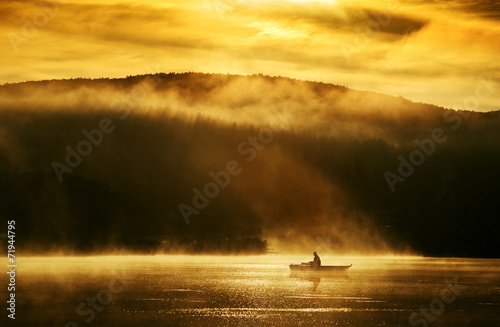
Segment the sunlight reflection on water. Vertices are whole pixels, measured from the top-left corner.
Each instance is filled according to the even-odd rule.
[[[500,306],[500,260],[424,258],[410,257],[324,257],[324,264],[354,264],[347,273],[314,274],[308,273],[291,273],[287,265],[302,258],[283,256],[245,257],[195,257],[173,256],[139,257],[115,257],[25,258],[19,261],[19,315],[15,325],[64,326],[71,321],[77,326],[178,326],[384,326],[409,326],[409,316],[440,296],[445,280],[457,278],[461,285],[468,286],[436,319],[432,326],[498,326]],[[87,300],[109,295],[109,304],[103,305],[89,324],[85,320],[91,317],[89,311],[81,310],[77,313],[77,306],[88,309]]]

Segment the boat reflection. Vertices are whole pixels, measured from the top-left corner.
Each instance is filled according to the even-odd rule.
[[[340,279],[349,279],[349,275],[344,273],[338,273],[334,275],[328,274],[323,274],[319,272],[309,272],[295,271],[291,271],[289,277],[289,278],[293,278],[305,281],[312,282],[312,291],[315,292],[320,284],[322,278],[327,280]]]

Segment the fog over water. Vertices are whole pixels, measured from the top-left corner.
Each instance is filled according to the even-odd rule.
[[[499,260],[406,257],[338,257],[322,256],[323,264],[354,264],[347,273],[291,274],[287,265],[291,262],[310,260],[305,256],[268,255],[227,257],[213,256],[119,256],[93,257],[43,257],[19,259],[19,297],[16,326],[117,326],[298,326],[303,325],[326,326],[424,326],[419,309],[426,307],[434,326],[497,326],[500,321],[499,307],[500,301],[500,264]]]

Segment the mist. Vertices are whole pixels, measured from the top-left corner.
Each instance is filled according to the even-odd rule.
[[[492,234],[498,224],[494,218],[499,208],[494,198],[499,158],[498,112],[485,113],[459,112],[431,105],[412,102],[403,98],[353,90],[342,86],[259,75],[247,76],[187,73],[135,76],[119,79],[75,79],[8,84],[0,87],[0,216],[5,219],[17,219],[24,252],[34,254],[118,254],[145,253],[216,254],[309,253],[315,250],[326,255],[409,254],[468,256],[490,256],[498,243]],[[404,183],[396,184],[394,193],[383,176],[386,171],[397,171],[399,155],[406,157],[417,147],[413,140],[429,138],[435,128],[443,129],[448,137]],[[213,175],[225,176],[215,182]],[[200,192],[197,205],[195,188]]]

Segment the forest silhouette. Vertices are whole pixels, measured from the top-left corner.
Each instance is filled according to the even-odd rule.
[[[15,219],[18,243],[26,253],[41,254],[61,252],[79,254],[119,251],[147,253],[264,253],[272,248],[283,252],[324,247],[333,253],[415,253],[432,256],[497,257],[500,204],[498,198],[500,153],[499,112],[461,112],[432,105],[412,102],[403,98],[349,89],[343,86],[259,75],[246,76],[190,73],[177,73],[126,77],[122,79],[85,79],[34,81],[0,86],[0,216],[5,220]],[[223,171],[230,160],[237,161],[242,169],[198,214],[192,214],[188,225],[179,209],[180,202],[192,206],[193,188],[201,189],[212,180],[209,173]],[[397,174],[400,156],[409,162],[411,152],[420,149],[414,141],[430,139],[437,128],[447,136],[410,174],[391,188],[385,175],[387,171]],[[111,120],[113,128],[104,133],[74,168],[67,165],[68,146],[78,154],[78,144],[83,140],[93,143],[83,132],[98,129],[103,119]],[[249,137],[255,137],[260,146],[251,162],[241,149],[250,149]],[[58,180],[54,161],[69,168]],[[273,133],[265,145],[258,137],[263,130]],[[335,247],[319,243],[318,239],[331,241]]]

